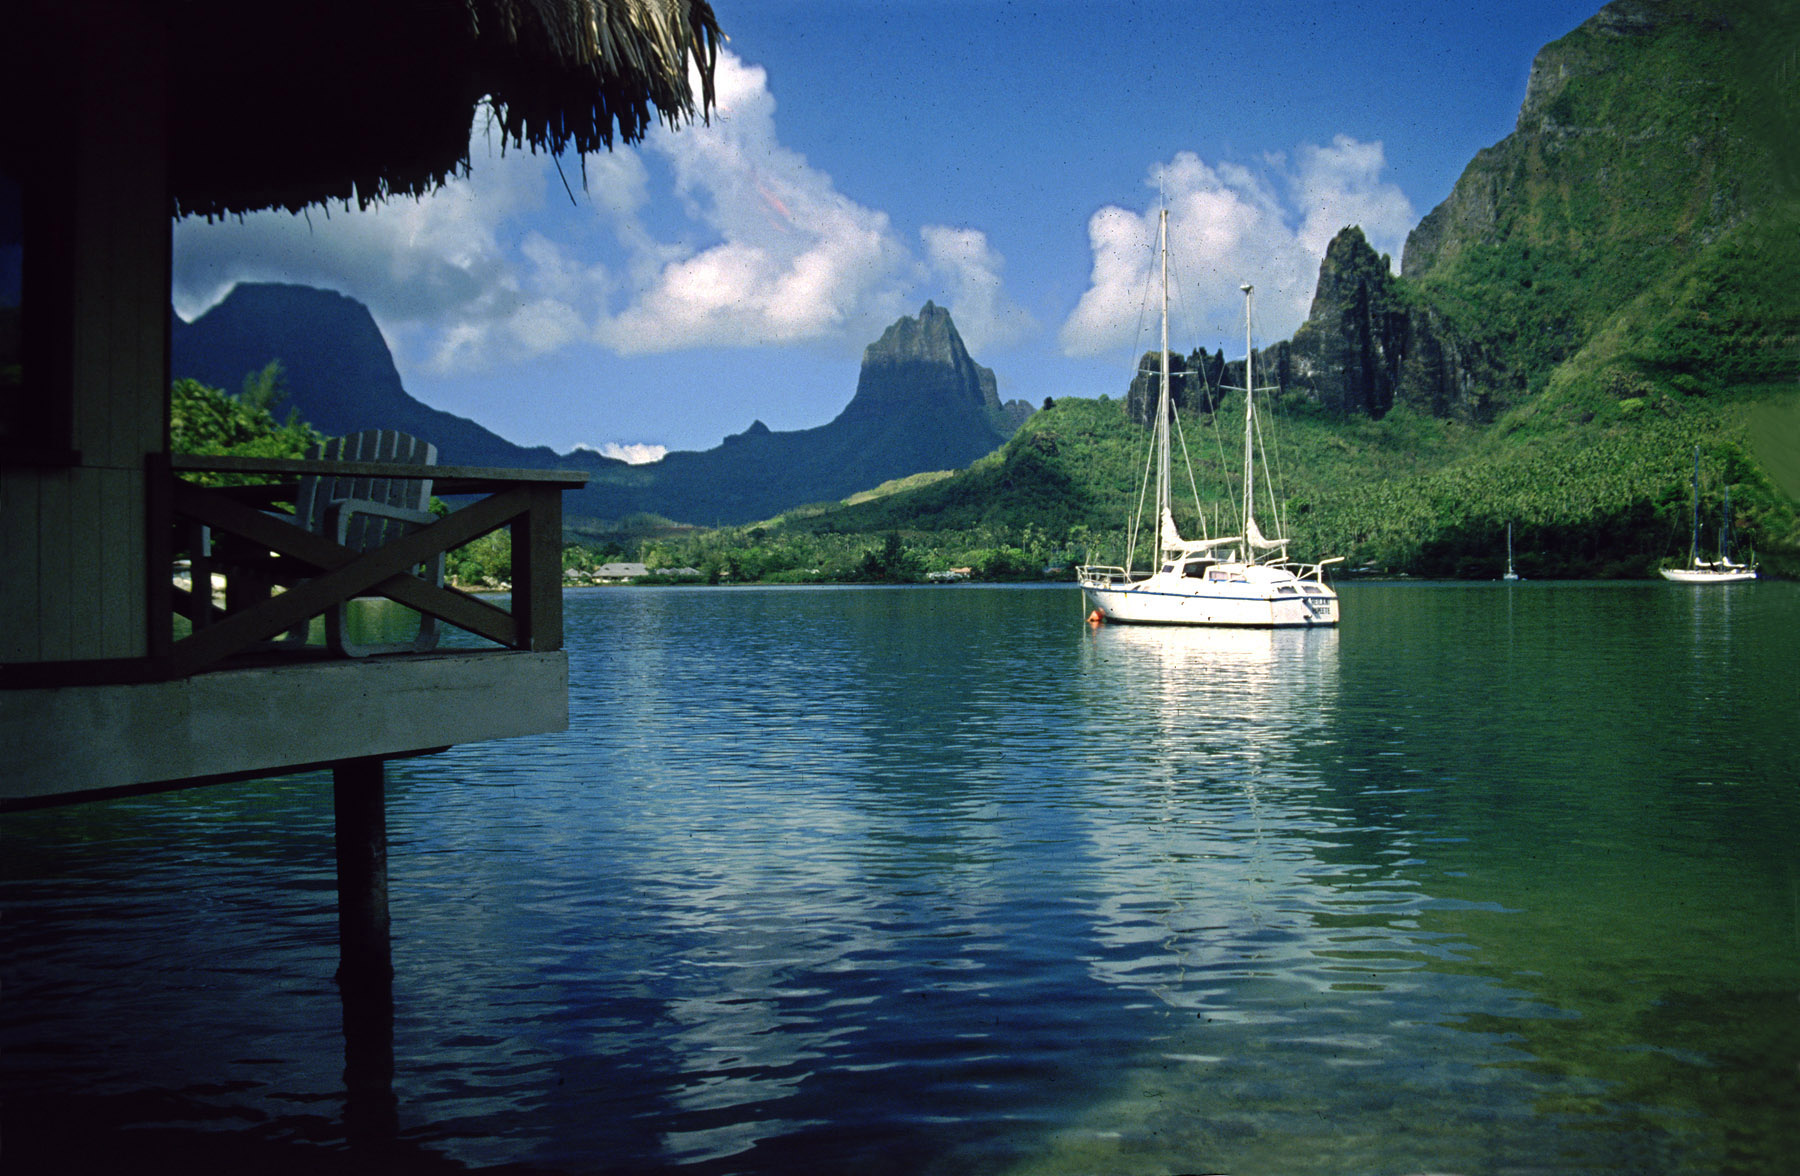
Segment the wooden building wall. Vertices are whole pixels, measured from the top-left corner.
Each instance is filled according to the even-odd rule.
[[[165,161],[165,37],[156,22],[128,20],[135,8],[120,5],[109,22],[74,30],[82,41],[69,135],[54,144],[60,158],[37,173],[67,184],[66,256],[73,273],[62,289],[67,312],[69,435],[62,445],[79,453],[74,464],[32,465],[8,461],[0,471],[0,663],[142,658],[148,655],[146,458],[167,445],[167,355],[171,237]],[[27,225],[27,301],[37,291],[31,284],[31,228]]]

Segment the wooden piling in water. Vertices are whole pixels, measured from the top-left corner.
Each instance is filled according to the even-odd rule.
[[[380,757],[366,757],[334,763],[333,774],[340,944],[339,986],[342,1001],[345,1044],[346,1127],[351,1140],[392,1138],[398,1124],[393,1090],[393,974],[389,920],[384,767]]]

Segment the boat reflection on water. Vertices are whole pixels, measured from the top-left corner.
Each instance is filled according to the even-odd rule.
[[[1198,1009],[1209,1003],[1208,989],[1189,983],[1197,975],[1234,976],[1249,959],[1268,961],[1271,950],[1300,964],[1316,939],[1305,911],[1320,904],[1313,877],[1326,871],[1305,851],[1305,830],[1327,826],[1316,809],[1319,777],[1304,749],[1320,744],[1337,692],[1338,630],[1289,631],[1101,625],[1090,633],[1084,677],[1091,689],[1112,696],[1102,705],[1137,715],[1139,755],[1125,769],[1131,778],[1120,782],[1143,819],[1095,826],[1097,860],[1130,863],[1137,882],[1110,900],[1093,933],[1130,963],[1118,968],[1096,959],[1092,974],[1107,983],[1147,989],[1168,1007]]]
[[[1337,629],[1290,630],[1101,625],[1092,627],[1084,668],[1098,677],[1089,684],[1116,694],[1113,705],[1143,708],[1173,738],[1228,739],[1244,750],[1318,728],[1337,688]]]

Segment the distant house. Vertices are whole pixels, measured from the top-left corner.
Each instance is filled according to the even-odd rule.
[[[650,574],[645,564],[640,562],[609,562],[601,566],[596,573],[596,579],[602,582],[618,583],[644,577]]]

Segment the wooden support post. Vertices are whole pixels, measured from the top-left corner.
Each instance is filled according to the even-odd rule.
[[[333,768],[340,941],[339,987],[342,1001],[345,1042],[346,1128],[353,1142],[392,1139],[398,1124],[393,1090],[393,1008],[383,761],[375,756],[338,762]]]
[[[148,454],[145,461],[146,563],[146,652],[152,663],[167,663],[173,639],[172,620],[174,597],[172,581],[173,559],[172,511],[170,505],[172,475],[167,452]]]
[[[519,628],[519,647],[536,651],[552,651],[562,648],[562,505],[559,487],[530,487],[530,507],[524,516],[511,522],[512,572],[512,611]]]

